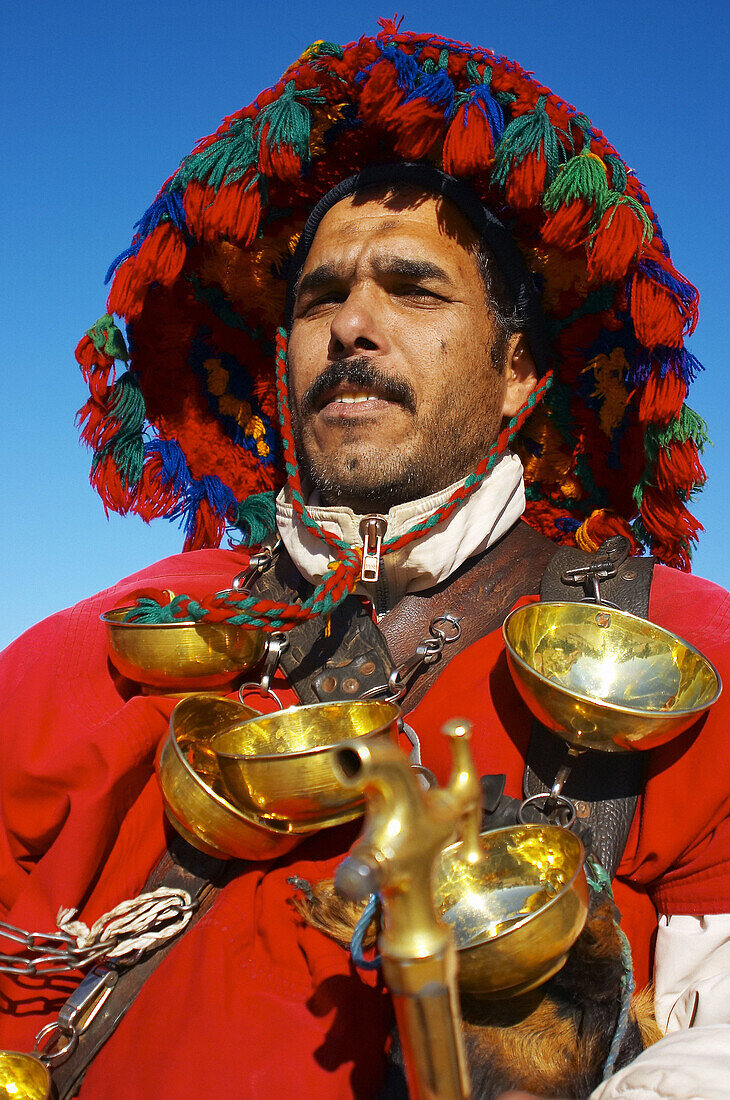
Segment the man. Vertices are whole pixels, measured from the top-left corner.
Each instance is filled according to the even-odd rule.
[[[287,485],[277,500],[277,530],[304,586],[298,594],[216,598],[249,559],[246,551],[205,549],[160,564],[36,628],[5,660],[6,729],[19,730],[3,747],[4,905],[15,926],[51,931],[59,906],[78,906],[89,920],[141,890],[167,842],[152,761],[175,700],[142,692],[109,669],[100,612],[147,589],[172,589],[171,613],[260,616],[287,629],[306,613],[322,631],[351,593],[368,596],[397,666],[411,655],[433,619],[464,602],[463,649],[448,650],[415,683],[403,701],[428,766],[442,779],[448,767],[439,731],[455,707],[474,721],[474,753],[481,772],[506,774],[508,794],[520,798],[531,723],[505,671],[498,625],[519,597],[534,593],[554,546],[524,523],[521,463],[504,448],[546,391],[550,368],[558,375],[548,413],[529,419],[520,443],[528,477],[528,516],[541,531],[594,548],[609,534],[627,533],[636,489],[647,539],[667,562],[682,564],[692,526],[680,495],[697,480],[697,436],[683,402],[681,331],[694,309],[689,287],[650,244],[648,203],[585,119],[545,95],[510,62],[441,40],[400,35],[386,25],[380,37],[346,48],[316,43],[281,84],[190,156],[158,197],[113,285],[109,306],[129,320],[133,370],[111,387],[112,355],[127,356],[109,316],[79,346],[92,391],[84,432],[96,450],[94,477],[111,506],[187,516],[190,546],[213,543],[238,497],[278,482],[271,374],[273,328],[287,316],[276,359]],[[237,867],[208,911],[153,972],[84,1078],[80,1096],[187,1095],[206,1088],[220,1096],[371,1096],[379,1089],[390,1018],[387,995],[375,979],[355,975],[343,950],[293,914],[291,877],[316,883],[331,876],[357,831],[322,832],[279,861]],[[650,944],[660,912],[660,1022],[676,1031],[592,1094],[598,1099],[623,1094],[622,1073],[651,1095],[721,1095],[728,908],[728,790],[717,761],[727,745],[721,702],[700,727],[654,754],[614,887],[640,983],[648,977]],[[727,658],[727,597],[714,587],[657,566],[648,616],[689,639],[722,667]],[[36,979],[5,985],[5,1044],[26,1048],[63,999]],[[374,514],[386,523],[375,529],[371,571],[365,574],[362,523]],[[470,188],[424,164],[403,165],[404,154],[435,159],[471,180]],[[543,333],[524,256],[542,279]],[[248,501],[237,516],[249,533],[263,523]],[[475,198],[490,190],[510,232]],[[583,192],[566,187],[568,168],[579,157]],[[143,406],[160,439],[143,447]],[[276,684],[285,705],[297,699],[281,672]],[[291,250],[287,307],[279,270]],[[681,1080],[694,1049],[698,1078]],[[350,169],[375,165],[353,181]],[[558,153],[558,122],[568,137]]]

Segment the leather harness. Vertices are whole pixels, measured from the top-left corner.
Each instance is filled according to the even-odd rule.
[[[302,703],[356,698],[368,689],[386,686],[389,673],[411,655],[415,641],[427,635],[432,619],[447,613],[461,620],[461,636],[443,650],[437,663],[425,667],[401,704],[406,715],[417,705],[453,657],[498,627],[519,597],[540,592],[542,599],[576,599],[576,587],[565,583],[566,572],[583,570],[598,556],[568,547],[556,551],[553,543],[520,521],[496,544],[476,558],[469,559],[454,574],[430,590],[407,595],[376,624],[360,598],[352,595],[330,616],[329,626],[317,617],[293,628],[279,664]],[[576,763],[564,792],[579,803],[582,824],[591,826],[595,851],[612,876],[623,852],[641,783],[642,755],[613,756],[609,770],[598,753],[588,753]],[[178,941],[173,941],[137,965],[122,972],[102,1009],[81,1036],[73,1055],[51,1072],[56,1100],[67,1100],[75,1095],[90,1064],[121,1021],[147,979]],[[174,838],[143,889],[148,890],[163,885],[182,885],[199,904],[188,929],[211,907],[220,889],[240,871],[240,864],[200,854],[179,837]],[[626,610],[647,615],[652,559],[627,558],[627,539],[613,576],[602,581],[602,596]],[[564,745],[536,722],[532,733],[524,781],[526,795],[548,791],[562,760]],[[257,594],[275,598],[305,598],[311,589],[285,553],[278,553],[252,586]]]

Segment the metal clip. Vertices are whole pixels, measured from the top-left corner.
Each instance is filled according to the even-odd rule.
[[[380,559],[383,537],[387,529],[387,520],[381,515],[374,514],[363,517],[360,526],[360,533],[363,539],[363,547],[361,573],[361,581],[374,582],[378,580],[380,567]]]
[[[84,978],[62,1007],[56,1020],[42,1028],[36,1037],[34,1051],[45,1064],[52,1067],[64,1061],[73,1053],[79,1038],[102,1008],[116,983],[119,975],[116,969],[102,965],[95,968]]]
[[[287,649],[289,642],[285,632],[274,632],[268,636],[266,651],[260,682],[244,682],[239,688],[238,693],[239,701],[246,706],[245,699],[249,693],[257,693],[272,698],[277,704],[278,708],[283,709],[280,699],[270,687],[272,679],[277,671],[282,654]]]
[[[615,566],[608,557],[583,566],[565,571],[561,578],[564,584],[582,585],[586,594],[581,602],[595,603],[599,604],[604,603],[609,606],[615,607],[617,605],[602,599],[599,582],[615,576],[617,571]]]
[[[438,660],[445,645],[455,642],[461,635],[460,620],[447,613],[432,620],[429,626],[429,631],[432,636],[424,639],[419,643],[412,657],[402,665],[391,672],[388,683],[389,690],[385,701],[397,701],[404,697],[411,682],[422,666],[427,666]],[[446,625],[451,628],[450,632],[445,629]],[[367,697],[367,693],[362,697]]]
[[[248,566],[233,578],[231,588],[237,592],[246,591],[255,579],[268,568],[281,545],[281,540],[278,536],[272,544],[264,542],[258,552],[250,556]]]

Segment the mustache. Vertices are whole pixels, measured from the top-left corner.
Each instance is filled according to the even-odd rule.
[[[413,414],[416,410],[416,398],[412,386],[404,379],[384,373],[377,368],[366,355],[356,358],[334,362],[327,366],[308,388],[301,399],[301,415],[305,417],[316,412],[326,394],[339,385],[346,382],[360,389],[373,391],[383,398],[400,404]]]

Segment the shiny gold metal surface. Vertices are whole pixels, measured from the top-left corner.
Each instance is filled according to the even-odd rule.
[[[25,1053],[10,1051],[0,1051],[0,1100],[47,1100],[50,1096],[50,1075],[44,1064],[37,1057]]]
[[[536,987],[558,971],[583,927],[588,911],[588,889],[583,868],[585,853],[580,840],[571,832],[556,826],[524,825],[483,833],[480,839],[481,854],[478,860],[465,860],[462,845],[452,845],[443,852],[435,877],[435,900],[444,920],[453,928],[458,950],[460,987],[464,991],[485,996],[510,996]]]
[[[480,785],[468,745],[469,723],[455,719],[442,729],[450,738],[452,773],[446,788],[423,791],[404,754],[393,745],[352,743],[341,749],[336,764],[342,781],[364,792],[368,799],[365,829],[336,876],[338,889],[355,899],[377,889],[382,902],[382,929],[377,943],[383,959],[383,975],[392,995],[405,1063],[409,1095],[415,1100],[465,1100],[471,1093],[461,1034],[454,939],[450,930],[436,915],[432,886],[434,868],[444,846],[479,815]],[[470,834],[457,848],[467,861],[474,855],[474,837]]]
[[[722,682],[712,664],[692,646],[654,624],[630,614],[595,604],[542,602],[519,607],[508,616],[503,625],[509,667],[516,686],[529,709],[548,728],[574,746],[611,752],[655,748],[686,730],[719,697]]]
[[[106,625],[110,659],[115,668],[125,677],[153,689],[168,692],[191,692],[219,689],[233,683],[244,671],[256,665],[263,655],[265,644],[264,631],[246,629],[226,623],[202,623],[144,624],[122,621],[131,608],[125,607],[107,612],[100,617]]]
[[[254,711],[233,700],[201,695],[187,697],[175,707],[170,720],[170,733],[158,758],[157,769],[167,817],[178,832],[195,847],[208,854],[251,860],[276,858],[291,850],[300,839],[295,831],[277,820],[267,824],[258,817],[234,806],[227,800],[217,768],[217,760],[209,747],[210,740],[223,731],[255,715]]]
[[[210,747],[216,756],[219,772],[229,798],[244,812],[284,823],[297,831],[309,831],[351,820],[363,813],[364,799],[361,793],[342,786],[333,769],[334,756],[343,742],[355,740],[370,744],[395,740],[397,733],[396,723],[400,713],[396,704],[379,701],[355,701],[315,704],[291,708],[245,721],[211,739]]]

